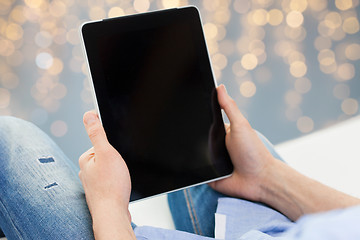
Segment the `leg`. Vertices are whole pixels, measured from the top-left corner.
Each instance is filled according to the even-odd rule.
[[[210,188],[207,184],[205,184],[198,186],[189,188],[168,194],[168,200],[170,209],[172,214],[176,229],[179,230],[197,234],[210,237],[214,237],[215,219],[215,214],[218,202],[218,198],[226,196]],[[257,132],[258,135],[271,154],[277,159],[282,160],[282,159],[276,151],[271,143],[261,133]]]
[[[11,117],[0,117],[0,227],[9,239],[48,239],[51,235],[51,239],[93,239],[91,219],[87,206],[81,183],[77,175],[77,169],[52,140],[44,133],[30,123]]]

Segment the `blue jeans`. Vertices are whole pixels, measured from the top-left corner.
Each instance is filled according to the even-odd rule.
[[[0,227],[8,239],[93,239],[92,225],[91,218],[85,199],[83,188],[78,176],[78,170],[53,141],[44,133],[31,123],[11,117],[0,117]]]
[[[86,203],[85,196],[78,174],[79,169],[72,163],[55,143],[44,133],[31,123],[12,117],[0,117],[0,227],[9,239],[93,239],[92,223],[90,214]],[[214,214],[216,209],[218,197],[224,196],[205,185],[201,185],[172,193],[168,197],[171,211],[177,229],[206,236],[213,236],[214,226]],[[275,156],[280,159],[270,143],[260,134],[264,143]]]
[[[176,229],[187,232],[209,237],[214,237],[215,221],[215,214],[218,202],[218,198],[226,196],[210,188],[207,184],[201,185],[189,188],[169,194],[168,195],[168,202],[175,225]],[[264,137],[261,133],[257,132],[258,135],[271,154],[276,158],[282,161],[284,161],[275,150],[273,146],[266,137]]]

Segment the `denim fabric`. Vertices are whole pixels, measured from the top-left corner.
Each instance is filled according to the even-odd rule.
[[[32,124],[12,117],[0,117],[0,227],[4,232],[8,239],[93,239],[91,219],[87,206],[83,189],[77,174],[78,170],[51,139],[44,133]]]
[[[209,237],[214,237],[215,221],[215,214],[218,204],[218,199],[226,196],[212,189],[206,184],[204,185],[196,186],[168,194],[168,200],[170,209],[176,229],[183,231]],[[275,150],[273,146],[265,136],[258,132],[257,133],[260,139],[274,157],[282,161],[284,161]]]

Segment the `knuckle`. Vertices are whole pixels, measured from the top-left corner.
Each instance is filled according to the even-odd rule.
[[[86,160],[87,156],[87,152],[83,153],[79,158],[79,163],[80,169],[82,169]]]

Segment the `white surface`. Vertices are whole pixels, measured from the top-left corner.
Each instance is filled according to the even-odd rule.
[[[148,199],[130,204],[129,209],[132,217],[132,221],[139,226],[145,226],[143,225],[151,226],[168,229],[175,229],[174,225],[167,200],[167,196],[168,195],[164,194],[159,196]]]
[[[287,162],[293,167],[302,173],[327,185],[356,197],[360,197],[360,144],[360,116],[356,117],[315,133],[278,145],[276,149],[283,158]]]

